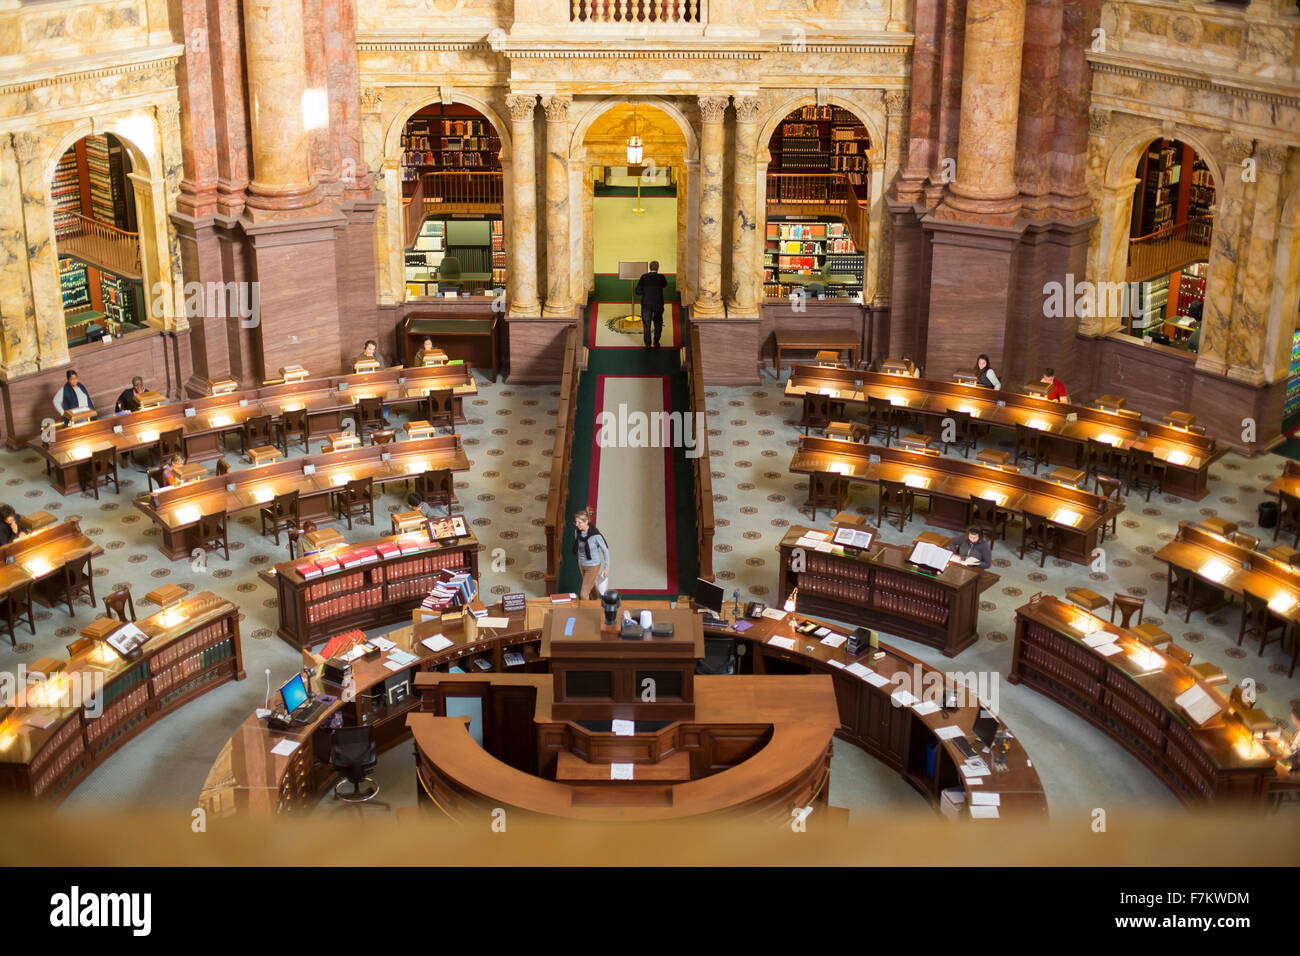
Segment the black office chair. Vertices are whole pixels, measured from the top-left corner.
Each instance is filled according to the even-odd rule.
[[[373,724],[337,728],[334,732],[331,739],[330,763],[335,770],[344,776],[334,787],[334,797],[348,803],[359,803],[372,800],[379,792],[379,784],[365,775],[375,769],[377,762],[377,751]],[[340,793],[340,787],[346,782],[351,782],[353,788],[350,792]],[[363,789],[362,784],[370,785]]]
[[[697,663],[696,673],[706,675],[730,675],[738,672],[737,642],[733,639],[704,637],[705,657]]]

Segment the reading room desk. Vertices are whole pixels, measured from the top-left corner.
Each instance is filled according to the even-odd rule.
[[[103,554],[103,549],[81,531],[78,519],[72,518],[40,529],[0,547],[0,597],[29,583],[33,586],[32,593],[35,600],[49,608],[58,604],[58,592],[55,585],[62,577],[64,565],[87,554],[96,557]]]
[[[1239,597],[1247,590],[1269,602],[1270,611],[1281,620],[1292,623],[1300,620],[1300,568],[1257,551],[1237,545],[1215,533],[1181,521],[1175,538],[1163,546],[1153,557],[1170,568],[1167,587],[1173,587],[1172,568],[1179,568],[1194,575],[1202,586],[1218,593],[1218,603],[1206,604],[1206,611],[1213,611],[1229,597]]]

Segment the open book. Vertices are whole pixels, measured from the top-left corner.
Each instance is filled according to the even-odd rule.
[[[939,573],[943,572],[954,555],[954,551],[926,542],[918,542],[909,556],[908,561]]]
[[[846,527],[836,528],[833,539],[834,543],[842,546],[864,550],[868,549],[873,539],[873,532]]]

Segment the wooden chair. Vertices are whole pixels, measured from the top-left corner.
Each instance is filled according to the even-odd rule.
[[[348,481],[343,487],[332,494],[332,509],[337,518],[347,520],[349,531],[353,526],[353,517],[368,516],[369,524],[374,525],[374,500],[373,477],[368,476]]]
[[[1289,620],[1281,640],[1284,652],[1289,644],[1291,657],[1288,673],[1288,680],[1293,676],[1300,656],[1300,630],[1295,620]]]
[[[1284,531],[1293,536],[1292,548],[1300,547],[1300,498],[1283,491],[1279,491],[1279,510],[1278,519],[1274,528],[1273,541],[1277,540],[1279,533]]]
[[[154,491],[156,487],[159,488],[166,487],[164,476],[165,467],[161,465],[146,469],[146,474],[149,492]]]
[[[183,428],[177,428],[160,434],[156,446],[159,465],[163,464],[176,454],[184,457],[186,453]]]
[[[1013,460],[1018,467],[1023,458],[1033,465],[1033,473],[1037,475],[1037,470],[1040,464],[1047,464],[1048,460],[1044,450],[1043,433],[1022,423],[1016,423],[1015,427],[1016,435],[1016,440]]]
[[[1172,643],[1167,643],[1163,649],[1166,654],[1176,661],[1184,665],[1196,675],[1198,679],[1208,684],[1215,685],[1227,682],[1227,676],[1221,669],[1209,662],[1202,662],[1198,664],[1193,664],[1193,653]]]
[[[132,597],[129,584],[117,586],[104,600],[104,605],[108,616],[126,622],[136,620]]]
[[[847,481],[842,475],[820,472],[812,472],[809,477],[809,496],[804,506],[812,509],[812,519],[816,520],[817,509],[824,506],[833,514],[843,510],[848,496]]]
[[[423,502],[433,507],[445,507],[450,515],[458,502],[455,492],[454,476],[450,469],[427,471],[417,476],[415,482],[415,492]]]
[[[1136,449],[1130,450],[1128,478],[1129,490],[1145,490],[1145,500],[1149,502],[1152,491],[1158,492],[1162,490],[1166,469],[1164,465],[1156,461],[1151,451]]]
[[[1191,611],[1206,608],[1209,603],[1209,594],[1195,574],[1170,564],[1168,568],[1167,591],[1164,611],[1167,613],[1172,605],[1182,604],[1186,607],[1185,623],[1189,622]]]
[[[269,528],[277,546],[279,542],[279,534],[281,530],[289,530],[297,527],[300,522],[299,505],[299,491],[296,489],[289,492],[275,496],[267,506],[260,509],[261,529],[262,536],[266,536]]]
[[[96,646],[99,642],[95,637],[80,637],[66,645],[69,658],[73,657],[85,650],[91,649]]]
[[[366,436],[366,429],[369,428],[376,431],[387,428],[389,424],[383,413],[384,400],[382,396],[359,398],[355,404],[355,412],[357,431],[360,440],[364,443]]]
[[[869,396],[867,422],[869,430],[869,436],[879,432],[883,437],[885,447],[890,447],[891,440],[897,440],[900,434],[901,417],[896,408],[886,399],[876,396]]]
[[[455,413],[454,392],[450,389],[444,390],[431,390],[427,396],[425,406],[425,420],[435,428],[444,427],[448,428],[455,434]]]
[[[1228,536],[1230,541],[1238,546],[1252,550],[1256,550],[1260,542],[1258,538],[1250,534],[1239,531],[1234,531]]]
[[[372,445],[385,445],[396,441],[395,431],[390,428],[386,429],[377,429],[371,432],[370,439]]]
[[[108,447],[93,451],[87,464],[88,472],[87,482],[96,500],[99,500],[99,489],[101,485],[105,487],[111,482],[116,493],[120,493],[117,464],[117,451],[115,447]]]
[[[1242,590],[1242,614],[1237,645],[1242,645],[1247,637],[1258,638],[1260,642],[1259,656],[1262,656],[1265,647],[1274,640],[1281,641],[1287,626],[1286,620],[1274,614],[1268,606],[1268,599],[1255,594],[1248,590]]]
[[[197,545],[205,551],[216,550],[218,546],[223,550],[225,559],[229,562],[228,525],[228,516],[226,511],[220,511],[213,513],[206,513],[200,516],[197,529]]]
[[[1089,477],[1099,478],[1103,474],[1123,479],[1127,474],[1129,467],[1129,453],[1108,443],[1089,438],[1085,447],[1084,472]]]
[[[974,420],[968,412],[948,408],[945,417],[952,419],[953,423],[952,429],[953,441],[943,440],[943,436],[948,434],[948,423],[945,419],[941,424],[940,437],[943,442],[945,454],[949,451],[952,446],[960,446],[964,458],[968,458],[970,450],[976,446],[976,428]]]
[[[96,600],[94,592],[93,579],[92,555],[87,553],[66,560],[62,569],[61,586],[58,600],[67,603],[69,615],[75,617],[74,600],[84,594],[88,596],[92,608]]]
[[[280,432],[281,442],[281,448],[286,458],[289,456],[289,447],[291,439],[300,439],[305,450],[310,453],[310,444],[308,426],[308,415],[306,409],[291,410],[282,411]]]
[[[246,419],[241,427],[241,453],[247,456],[251,448],[275,445],[275,420],[270,414],[264,414]]]
[[[1123,479],[1106,475],[1098,475],[1095,484],[1094,493],[1105,499],[1108,504],[1113,502],[1118,506],[1123,490]],[[1121,509],[1116,507],[1108,522],[1103,522],[1100,531],[1099,542],[1104,541],[1109,527],[1109,533],[1113,538],[1117,533],[1118,515]]]
[[[974,495],[969,496],[967,525],[977,527],[992,541],[1005,539],[1009,513],[999,507],[997,502]]]
[[[1133,613],[1137,613],[1137,623],[1142,624],[1145,602],[1143,598],[1136,597],[1121,593],[1116,593],[1113,597],[1111,604],[1110,622],[1114,624],[1116,612],[1120,613],[1121,619],[1120,626],[1126,630],[1130,629],[1130,623]]]
[[[301,537],[317,530],[316,524],[311,521],[306,521],[299,527],[290,528],[287,533],[289,553],[290,560],[295,559],[297,547],[301,544]]]
[[[813,394],[804,394],[803,399],[803,411],[802,418],[799,424],[807,436],[809,428],[823,430],[834,421],[838,420],[842,415],[843,403],[837,403],[828,396]]]
[[[0,613],[8,631],[13,646],[17,649],[16,626],[25,616],[31,633],[35,635],[33,602],[32,593],[33,582],[28,580],[10,590],[0,597]]]
[[[911,488],[900,482],[881,480],[877,513],[877,528],[887,518],[892,522],[895,516],[898,520],[899,531],[904,529],[906,523],[912,519],[914,513],[915,497]]]
[[[1018,558],[1023,559],[1027,553],[1032,553],[1036,551],[1040,554],[1040,568],[1045,565],[1045,560],[1048,555],[1055,557],[1059,554],[1060,538],[1060,528],[1047,518],[1022,511],[1022,535]]]
[[[215,476],[223,476],[229,474],[231,470],[229,463],[223,459],[219,459],[216,464],[215,469]]]

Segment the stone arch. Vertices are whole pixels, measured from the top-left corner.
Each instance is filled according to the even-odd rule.
[[[1153,140],[1163,138],[1175,139],[1191,145],[1202,160],[1207,164],[1217,187],[1221,187],[1223,180],[1222,168],[1215,152],[1205,140],[1201,132],[1179,126],[1170,131],[1158,124],[1149,124],[1129,133],[1112,151],[1107,163],[1104,182],[1106,186],[1113,187],[1123,180],[1135,177],[1140,153]]]
[[[606,98],[593,104],[576,124],[570,138],[570,155],[576,155],[583,147],[586,135],[592,125],[602,114],[619,105],[633,105],[659,109],[673,119],[681,131],[686,141],[685,161],[690,162],[698,161],[699,147],[698,136],[693,126],[683,112],[671,100],[655,97],[618,96]]]
[[[428,98],[416,97],[403,104],[393,117],[385,134],[384,140],[383,159],[400,153],[400,139],[408,120],[418,111],[433,103],[443,103],[441,88],[433,87]],[[457,103],[469,106],[479,112],[492,123],[502,144],[501,159],[503,168],[510,166],[511,130],[509,121],[505,119],[486,101],[454,88],[447,103]]]
[[[757,141],[761,160],[767,150],[767,146],[778,125],[795,109],[802,106],[818,105],[816,93],[808,92],[794,94],[779,102],[760,128]],[[866,128],[870,137],[874,157],[877,149],[884,150],[884,136],[875,118],[858,102],[843,96],[832,93],[827,98],[827,105],[838,106],[851,112]]]

